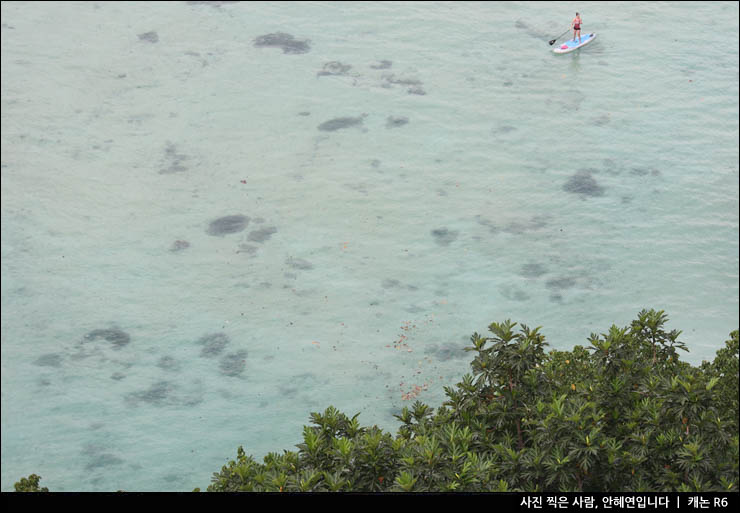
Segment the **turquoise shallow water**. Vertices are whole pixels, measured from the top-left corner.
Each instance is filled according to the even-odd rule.
[[[541,326],[553,348],[568,349],[612,324],[626,325],[642,307],[664,309],[691,349],[686,359],[695,364],[712,357],[738,323],[738,6],[737,2],[665,3],[202,3],[2,3],[2,490],[35,471],[52,490],[185,490],[204,485],[240,445],[257,457],[295,445],[309,414],[331,404],[369,424],[395,429],[393,415],[415,395],[436,407],[443,398],[442,388],[469,370],[462,349],[470,334],[504,318]],[[577,9],[598,39],[580,51],[555,56],[546,42],[564,30]],[[254,45],[262,35],[289,33],[286,49]],[[208,234],[211,221],[232,215],[231,233]],[[713,20],[710,33],[696,30],[696,19]]]

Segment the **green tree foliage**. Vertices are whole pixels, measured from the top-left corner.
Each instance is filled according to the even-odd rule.
[[[14,484],[15,490],[17,492],[46,492],[50,491],[46,487],[40,488],[39,484],[41,477],[35,474],[31,474],[26,478],[21,478],[20,481]]]
[[[489,325],[490,336],[473,334],[468,350],[473,354],[471,369],[455,387],[445,387],[447,399],[436,411],[419,401],[396,416],[402,423],[395,437],[377,427],[361,427],[356,416],[350,418],[330,406],[323,414],[311,413],[312,426],[304,426],[303,439],[295,451],[269,454],[259,464],[240,447],[236,457],[215,474],[207,491],[529,491],[738,491],[738,331],[734,331],[714,360],[695,368],[679,359],[678,350],[687,350],[676,331],[665,331],[667,317],[663,311],[642,310],[628,328],[613,326],[605,333],[590,335],[588,347],[577,346],[571,351],[545,351],[545,337],[536,329],[507,321]]]

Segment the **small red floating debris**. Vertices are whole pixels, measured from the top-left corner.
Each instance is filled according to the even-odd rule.
[[[243,179],[239,181],[243,184],[246,184],[247,183],[246,180]]]

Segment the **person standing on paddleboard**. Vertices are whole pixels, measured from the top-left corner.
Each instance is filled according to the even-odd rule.
[[[574,31],[574,35],[573,39],[574,43],[576,39],[576,34],[578,35],[578,39],[579,45],[581,42],[581,25],[582,21],[580,16],[578,12],[577,11],[576,16],[572,22],[572,26]]]

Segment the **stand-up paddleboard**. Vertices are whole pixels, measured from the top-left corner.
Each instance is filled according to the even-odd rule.
[[[579,44],[578,39],[573,40],[569,40],[563,43],[557,47],[553,49],[553,52],[559,54],[568,53],[582,47],[586,45],[595,39],[596,35],[595,33],[590,33],[585,35],[581,36]]]

